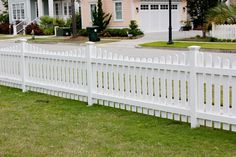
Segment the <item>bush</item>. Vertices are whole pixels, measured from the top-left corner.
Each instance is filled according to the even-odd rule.
[[[12,28],[12,25],[9,24],[9,23],[2,23],[2,24],[0,24],[0,34],[8,34],[10,33],[13,32],[13,28]],[[9,28],[9,27],[11,27]],[[9,30],[10,29],[10,30]]]
[[[128,28],[124,28],[122,29],[107,29],[101,33],[102,36],[107,37],[127,37],[128,35],[129,29]]]
[[[209,39],[210,42],[217,42],[219,40],[217,38],[211,37]]]
[[[42,16],[40,19],[40,26],[39,24],[40,29],[42,29],[44,34],[47,35],[52,35],[54,32],[54,27],[53,22],[54,24],[54,19],[52,17],[46,16]]]
[[[135,20],[131,20],[130,23],[129,28],[130,26],[129,34],[132,34],[134,36],[143,35],[143,32],[139,29],[138,28],[137,22]]]
[[[57,18],[53,19],[53,26],[55,26],[64,27],[65,25],[65,21],[62,19]]]
[[[0,23],[9,23],[9,14],[5,12],[1,14],[0,15]]]
[[[31,34],[32,32],[32,30],[34,30],[34,34],[37,35],[43,35],[44,33],[42,29],[40,29],[39,25],[35,23],[31,23],[31,24],[27,26],[25,31],[27,35],[28,34]]]
[[[88,33],[86,29],[80,29],[79,31],[78,29],[78,34],[82,36],[88,36]]]

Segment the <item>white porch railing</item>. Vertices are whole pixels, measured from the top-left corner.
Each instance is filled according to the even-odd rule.
[[[236,61],[230,59],[224,56],[219,56],[216,54],[200,53],[197,46],[190,47],[190,52],[168,54],[153,58],[137,58],[119,55],[108,52],[93,45],[93,43],[88,43],[87,47],[82,47],[76,50],[61,52],[44,50],[24,42],[13,47],[0,49],[0,84],[20,88],[24,91],[34,91],[71,99],[86,101],[90,105],[96,103],[98,104],[156,116],[184,122],[189,122],[193,128],[201,125],[211,127],[227,130],[236,131]]]
[[[13,25],[13,35],[16,35],[22,32],[23,32],[24,35],[26,33],[24,32],[26,27],[32,23],[37,23],[39,20],[39,18],[37,18],[29,22],[25,21],[21,21],[21,22],[15,25]]]

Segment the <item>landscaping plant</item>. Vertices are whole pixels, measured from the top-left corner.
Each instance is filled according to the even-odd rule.
[[[206,37],[206,25],[207,21],[206,17],[209,10],[214,7],[218,5],[221,1],[222,0],[187,0],[187,4],[188,12],[192,19],[195,25],[201,25],[203,33],[203,37]]]
[[[109,24],[112,17],[113,16],[109,13],[105,13],[103,10],[102,5],[102,1],[100,0],[98,0],[97,4],[97,8],[96,6],[94,13],[93,11],[93,21],[92,21],[94,26],[98,26],[99,27],[98,31],[99,33],[106,29],[108,25]]]
[[[131,20],[130,23],[129,28],[130,26],[129,34],[132,34],[134,36],[143,35],[143,33],[139,28],[138,30],[138,25],[136,21],[135,20]]]

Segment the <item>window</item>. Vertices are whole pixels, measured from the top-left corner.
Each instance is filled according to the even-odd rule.
[[[151,10],[158,10],[159,9],[159,5],[151,5]]]
[[[20,20],[25,19],[25,12],[24,3],[20,3],[16,4],[12,4],[13,19],[16,20]]]
[[[160,5],[161,10],[168,10],[168,5]]]
[[[59,4],[57,2],[55,5],[55,14],[58,15],[59,15]]]
[[[64,15],[68,15],[67,10],[67,3],[64,3]]]
[[[178,8],[178,6],[176,5],[172,5],[172,9],[175,10],[179,9]]]
[[[90,4],[90,9],[91,21],[93,20],[93,14],[96,10],[96,4]]]
[[[68,4],[69,6],[68,5],[69,15],[72,15],[72,7],[70,3]]]
[[[122,10],[122,2],[115,2],[115,20],[122,20],[123,19]]]
[[[149,5],[141,5],[140,8],[142,10],[149,10]]]

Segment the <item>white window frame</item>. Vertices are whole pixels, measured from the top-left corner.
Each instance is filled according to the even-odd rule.
[[[12,17],[13,21],[21,20],[25,20],[26,18],[26,12],[25,3],[24,2],[21,2],[17,3],[13,3],[11,4],[12,10]],[[23,3],[24,17],[23,19],[22,17],[22,11],[21,6]],[[14,18],[14,8],[13,6],[14,4],[16,8],[15,11],[16,11],[15,14],[16,18]],[[21,18],[18,18],[18,10],[19,12],[19,17]]]
[[[123,16],[123,4],[122,0],[117,0],[113,1],[114,3],[114,12],[115,18],[114,16],[114,21],[119,21],[117,22],[122,21],[124,21]],[[116,10],[116,5],[117,3],[121,3],[121,19],[117,19]]]

